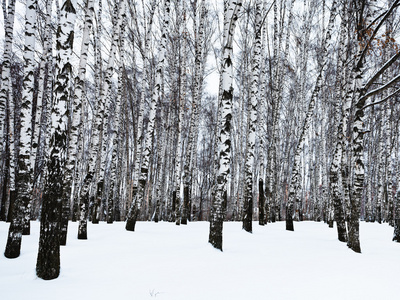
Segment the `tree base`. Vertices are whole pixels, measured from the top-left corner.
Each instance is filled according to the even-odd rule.
[[[24,222],[23,228],[22,235],[30,235],[30,228],[31,228],[30,224],[30,220],[27,220],[25,224]]]
[[[78,230],[78,234],[77,238],[80,240],[87,240],[87,221],[80,223],[79,226]]]
[[[394,230],[394,235],[392,240],[396,242],[399,242],[400,244],[400,219],[395,219]]]
[[[214,221],[211,221],[210,224],[209,243],[215,248],[221,251],[222,253],[222,232],[223,222],[218,220]]]
[[[294,231],[294,227],[293,220],[286,220],[286,230],[290,231]]]
[[[128,231],[135,231],[135,225],[136,221],[134,220],[128,219],[126,223],[125,229]]]
[[[20,256],[21,240],[22,239],[16,240],[9,240],[13,238],[10,238],[9,236],[4,254],[5,257],[11,259],[17,258]]]

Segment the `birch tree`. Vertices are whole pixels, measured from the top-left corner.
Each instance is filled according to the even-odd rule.
[[[6,1],[2,1],[2,6],[4,25],[5,37],[4,35],[3,65],[2,63],[0,90],[0,151],[2,152],[4,148],[3,142],[4,140],[5,125],[6,119],[6,105],[11,93],[10,89],[11,79],[10,69],[12,48],[13,38],[14,20],[15,14],[15,0],[9,0],[7,7]]]
[[[230,172],[231,154],[231,136],[230,136],[232,112],[233,88],[233,42],[234,34],[239,12],[242,5],[242,0],[228,0],[224,2],[224,22],[223,33],[222,56],[220,80],[219,111],[218,128],[218,159],[217,178],[215,184],[215,194],[213,199],[210,223],[209,242],[213,247],[222,251],[222,235],[223,223],[225,212],[222,204],[227,201],[227,178]]]
[[[34,62],[36,14],[37,6],[37,0],[28,0],[26,4],[25,29],[24,70],[23,100],[21,112],[21,127],[20,150],[18,158],[18,172],[16,178],[16,197],[14,205],[14,214],[9,229],[8,238],[5,252],[5,256],[9,258],[16,258],[20,255],[21,239],[22,233],[30,234],[29,219],[29,211],[32,192],[32,171],[30,162],[31,138],[32,134],[31,121],[31,116],[33,97],[35,60]]]
[[[341,99],[343,98],[344,92],[340,87],[342,86],[344,80],[345,60],[345,45],[347,18],[346,19],[347,7],[345,3],[343,3],[341,26],[340,29],[338,58],[336,82],[337,88],[335,102],[336,111],[335,114],[335,118],[336,124],[339,124],[337,130],[337,141],[330,169],[330,180],[332,192],[332,198],[334,210],[334,218],[337,224],[338,239],[343,242],[347,242],[347,233],[345,221],[344,204],[342,200],[342,195],[339,183],[339,174],[341,170],[342,156],[347,154],[343,154],[346,133],[344,131],[344,124],[347,124],[348,114],[348,110],[345,109],[344,122],[341,116]],[[344,107],[349,106],[346,103]]]
[[[255,169],[255,145],[256,139],[257,117],[257,108],[259,97],[259,92],[258,88],[259,86],[260,66],[261,44],[262,22],[262,4],[260,0],[255,2],[255,14],[254,39],[252,63],[252,75],[250,104],[248,106],[248,120],[247,125],[248,129],[247,140],[246,165],[245,176],[246,176],[245,185],[244,210],[243,221],[243,229],[249,232],[252,232],[252,219],[254,192],[253,184],[254,180],[253,176]]]
[[[390,79],[380,87],[373,90],[368,90],[376,81],[398,58],[400,54],[398,53],[393,56],[367,80],[363,85],[363,72],[366,56],[370,48],[372,41],[375,37],[387,18],[395,11],[400,1],[394,1],[388,10],[378,16],[378,22],[375,13],[375,1],[368,3],[361,0],[357,7],[356,14],[358,22],[357,25],[357,33],[358,49],[352,71],[352,77],[354,81],[354,90],[352,91],[355,105],[354,119],[352,129],[352,164],[354,167],[354,180],[352,192],[352,196],[350,202],[349,239],[347,244],[349,248],[358,253],[361,252],[359,237],[359,222],[361,206],[361,202],[364,186],[364,179],[365,175],[363,155],[363,146],[364,136],[367,132],[364,128],[364,111],[366,107],[366,100],[374,95],[380,93],[389,88],[400,79],[400,75]],[[371,30],[369,34],[364,26],[368,26]],[[365,18],[365,22],[360,21]],[[386,97],[383,101],[387,101]]]
[[[67,157],[66,158],[68,111],[68,103],[70,99],[70,92],[69,87],[71,80],[71,74],[72,68],[71,61],[73,48],[74,34],[74,26],[76,15],[76,1],[72,0],[64,1],[60,11],[60,23],[58,24],[56,49],[57,51],[56,64],[56,79],[54,91],[54,104],[52,110],[51,137],[50,152],[48,164],[48,176],[44,191],[41,219],[39,244],[39,248],[36,267],[36,273],[38,277],[46,280],[58,278],[60,269],[60,220],[64,173]]]

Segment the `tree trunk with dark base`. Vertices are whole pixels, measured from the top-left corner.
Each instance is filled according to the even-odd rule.
[[[183,192],[183,196],[184,196],[183,200],[182,215],[181,224],[183,225],[187,225],[187,220],[189,219],[190,221],[190,210],[189,201],[190,197],[189,192],[189,186],[185,186]]]
[[[394,225],[394,230],[393,241],[399,242],[400,244],[400,191],[398,191],[396,196],[395,199],[395,206]]]
[[[60,272],[60,231],[61,203],[62,191],[54,185],[47,187],[48,192],[43,197],[43,201],[41,221],[39,245],[39,250],[37,258],[36,271],[37,276],[43,279],[48,280],[54,279],[58,277]],[[52,182],[62,182],[63,174],[57,174],[57,178]]]
[[[264,184],[263,179],[260,178],[259,181],[259,225],[263,226],[266,224],[265,207],[265,203],[264,188]]]
[[[60,227],[62,208],[63,188],[66,162],[67,158],[68,111],[70,95],[69,88],[72,68],[70,60],[72,55],[74,28],[76,13],[75,9],[76,5],[76,1],[72,0],[65,0],[61,8],[60,21],[57,32],[57,54],[56,79],[54,91],[54,104],[51,112],[51,127],[50,152],[48,160],[48,176],[43,193],[39,247],[36,268],[36,273],[38,277],[47,280],[53,279],[58,277],[60,270]]]
[[[22,222],[23,216],[24,210],[23,212],[22,206],[21,199],[18,200],[18,197],[15,196],[15,191],[12,195],[10,193],[10,200],[11,202],[11,197],[15,197],[12,205],[12,212],[11,223],[9,229],[7,242],[4,254],[5,257],[10,258],[15,258],[19,257],[20,253],[23,226]],[[10,207],[11,209],[11,204]]]

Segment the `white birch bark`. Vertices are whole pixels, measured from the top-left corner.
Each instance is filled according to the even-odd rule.
[[[339,47],[337,69],[336,83],[337,89],[335,95],[336,99],[335,100],[335,123],[339,124],[336,132],[337,138],[334,155],[331,163],[330,172],[330,179],[332,194],[332,202],[334,210],[334,218],[337,224],[338,237],[339,241],[346,242],[347,240],[347,233],[345,219],[344,204],[342,200],[344,196],[340,184],[339,179],[341,174],[343,158],[344,152],[343,154],[346,133],[344,131],[344,124],[347,124],[349,115],[349,106],[352,102],[348,102],[348,98],[344,99],[345,103],[343,104],[344,110],[344,114],[341,118],[342,112],[341,99],[343,99],[344,91],[340,88],[345,80],[344,68],[345,60],[345,44],[347,32],[347,6],[344,4],[341,17],[342,17],[339,40]]]
[[[41,226],[39,244],[39,249],[36,267],[36,273],[39,278],[46,279],[58,278],[60,267],[60,244],[59,235],[61,206],[64,174],[67,157],[68,110],[70,97],[70,84],[72,77],[72,69],[71,60],[73,51],[74,31],[74,26],[76,15],[75,8],[77,4],[75,0],[65,0],[61,8],[60,22],[57,31],[57,42],[56,46],[57,54],[56,79],[54,91],[54,104],[52,108],[51,137],[50,152],[48,164],[48,178],[45,186],[43,200],[41,219]]]
[[[245,175],[246,176],[245,183],[244,211],[243,216],[243,229],[248,232],[252,233],[252,221],[254,194],[253,183],[255,179],[253,176],[255,169],[255,145],[256,139],[257,117],[257,108],[259,100],[259,88],[260,66],[261,44],[262,22],[262,4],[260,0],[257,0],[255,4],[255,16],[254,39],[252,58],[251,86],[250,99],[250,103],[248,104],[247,139],[247,149],[246,154]]]
[[[115,110],[114,115],[113,122],[111,127],[112,131],[110,138],[110,144],[112,148],[110,151],[112,151],[111,165],[110,176],[110,188],[108,192],[107,223],[111,224],[114,220],[114,211],[115,187],[118,188],[117,181],[117,174],[116,174],[118,163],[120,163],[120,160],[118,160],[118,149],[118,144],[121,144],[119,138],[122,133],[122,118],[120,118],[121,109],[121,105],[123,104],[124,87],[124,83],[123,76],[125,52],[124,48],[125,30],[125,25],[126,19],[120,24],[119,51],[119,59],[118,82],[118,94],[115,101]],[[122,176],[122,174],[118,174],[118,178]]]
[[[217,179],[215,183],[215,194],[212,202],[212,213],[210,223],[209,241],[213,247],[222,251],[222,231],[224,215],[223,203],[227,201],[227,180],[230,172],[231,154],[231,136],[230,136],[232,112],[233,88],[233,39],[239,11],[242,5],[242,1],[226,0],[224,3],[224,30],[223,35],[221,73],[219,102],[219,119],[218,124],[223,125],[218,128],[218,162]]]
[[[0,91],[0,152],[3,152],[4,145],[3,144],[5,131],[6,113],[6,106],[11,94],[11,78],[10,69],[12,48],[13,38],[14,20],[15,12],[15,0],[9,0],[7,9],[6,6],[6,1],[2,2],[3,9],[4,31],[4,44],[3,61],[1,74]]]
[[[35,63],[34,59],[37,0],[27,0],[26,4],[25,23],[24,73],[21,110],[20,114],[21,124],[21,131],[19,144],[18,169],[16,176],[16,195],[13,214],[9,230],[5,253],[5,257],[12,258],[18,257],[20,253],[22,234],[30,234],[30,228],[29,224],[30,216],[30,203],[32,192],[32,173],[30,161],[31,139],[32,133],[31,122],[34,84],[34,74]],[[10,114],[14,114],[14,111],[10,111]]]
[[[36,112],[34,122],[34,126],[32,135],[31,150],[31,166],[34,171],[33,177],[37,174],[36,164],[36,160],[38,155],[39,147],[43,148],[43,145],[40,144],[40,135],[44,134],[42,130],[42,122],[43,104],[45,89],[46,64],[48,64],[48,58],[52,43],[50,39],[51,37],[50,31],[51,29],[51,24],[52,0],[46,0],[46,10],[44,30],[43,39],[43,50],[40,62],[39,70],[38,89],[38,93],[36,105]],[[34,180],[33,185],[37,184]]]
[[[181,225],[181,218],[184,217],[183,225],[187,223],[186,209],[183,205],[181,198],[181,186],[182,172],[181,165],[182,167],[183,137],[183,126],[185,109],[186,95],[186,85],[187,81],[186,74],[186,52],[187,43],[186,10],[185,6],[184,1],[182,1],[180,14],[181,14],[179,22],[180,31],[179,35],[181,40],[180,49],[181,54],[180,57],[179,78],[180,88],[179,86],[178,121],[178,141],[176,153],[175,168],[175,190],[176,196],[175,219],[176,225]]]

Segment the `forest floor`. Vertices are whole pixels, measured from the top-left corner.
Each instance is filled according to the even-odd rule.
[[[287,232],[283,221],[260,227],[257,222],[253,222],[253,235],[241,230],[241,223],[236,222],[224,223],[224,252],[217,251],[207,243],[209,222],[195,222],[180,226],[170,223],[137,222],[136,232],[126,232],[123,223],[88,225],[88,241],[77,240],[77,223],[70,223],[67,245],[61,248],[61,272],[58,279],[45,281],[36,277],[35,270],[39,233],[39,222],[32,222],[32,235],[23,237],[21,254],[19,258],[10,260],[0,255],[0,299],[10,300],[31,299],[45,300],[56,299],[87,299],[91,300],[128,299],[136,300],[153,299],[169,300],[282,299],[398,299],[399,292],[400,244],[392,242],[393,229],[386,224],[361,223],[360,232],[362,254],[356,254],[336,239],[336,229],[329,229],[325,223],[303,222],[295,223],[295,232]],[[0,222],[0,249],[4,252],[9,224]]]

